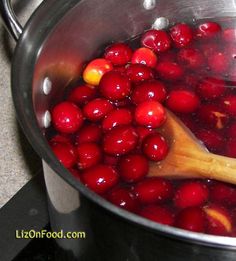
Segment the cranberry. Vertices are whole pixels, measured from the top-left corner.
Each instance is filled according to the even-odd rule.
[[[157,30],[153,29],[144,33],[141,39],[141,42],[142,46],[149,48],[156,52],[163,52],[168,50],[171,46],[171,40],[169,36],[166,32],[162,30]]]
[[[65,133],[73,133],[75,132],[82,126],[83,122],[83,115],[81,111],[74,103],[66,101],[65,101],[58,104],[53,108],[52,113],[52,122],[55,129],[60,132]]]
[[[202,104],[198,112],[198,117],[202,123],[214,128],[219,129],[221,129],[225,127],[229,120],[229,116],[220,109],[219,110],[219,106],[211,104]]]
[[[126,182],[136,182],[140,180],[145,176],[148,174],[149,166],[148,161],[144,156],[137,154],[132,154],[130,155],[125,156],[120,160],[119,165],[120,175],[122,179]]]
[[[155,222],[166,225],[170,225],[170,226],[174,224],[174,216],[173,214],[167,207],[163,206],[152,205],[148,205],[141,209],[138,214],[143,217]]]
[[[175,112],[186,113],[190,113],[195,112],[198,108],[200,104],[200,100],[196,94],[194,92],[186,90],[175,90],[170,92],[168,97],[167,98],[166,104],[168,108]]]
[[[185,183],[181,185],[180,185],[176,192],[174,199],[174,204],[175,202],[176,207],[181,208],[191,207],[200,206],[204,204],[207,200],[209,195],[209,192],[207,187],[204,183],[196,181],[189,181]]]
[[[230,65],[229,60],[225,54],[226,53],[221,52],[218,52],[214,53],[208,57],[208,64],[213,73],[217,73],[215,74],[222,73],[220,74],[227,72],[229,65]]]
[[[104,55],[105,58],[110,61],[115,65],[119,65],[120,66],[125,65],[131,60],[132,54],[132,50],[127,44],[121,43],[114,43],[106,48]]]
[[[73,145],[68,143],[56,143],[50,146],[57,158],[64,167],[69,168],[73,167],[75,164],[77,160],[77,156],[76,151]]]
[[[107,73],[101,78],[101,80],[99,85],[99,89],[101,93],[104,97],[113,101],[116,100],[121,100],[123,99],[130,94],[131,84],[127,76],[119,72],[115,71],[111,71]]]
[[[197,91],[200,96],[204,99],[209,100],[218,98],[224,94],[226,90],[226,85],[225,81],[220,79],[210,77],[206,77],[197,87]]]
[[[197,138],[201,140],[209,150],[213,152],[217,152],[221,150],[224,144],[224,140],[222,136],[217,132],[213,130],[201,129],[200,130],[196,132],[196,134]]]
[[[226,112],[227,113],[231,116],[234,117],[236,117],[236,95],[229,95],[227,96],[222,98],[221,103],[223,107],[223,108]]]
[[[154,101],[145,101],[145,102],[138,104],[135,111],[135,118],[136,122],[140,125],[146,126],[151,128],[155,128],[159,127],[164,123],[166,119],[166,115],[164,107],[158,102]]]
[[[116,171],[113,167],[101,164],[100,164],[86,170],[85,170],[81,177],[85,185],[89,188],[95,192],[99,194],[103,194],[117,184],[118,180],[118,175]]]
[[[119,207],[132,212],[136,212],[136,211],[138,208],[138,204],[137,200],[133,194],[126,188],[120,187],[116,187],[109,191],[106,197],[110,202]]]
[[[100,126],[96,124],[87,124],[82,127],[76,135],[75,139],[75,143],[78,144],[80,144],[90,142],[99,142],[102,136],[102,131]]]
[[[153,80],[151,81],[147,81],[142,83],[135,88],[132,93],[131,99],[134,104],[138,104],[147,100],[152,100],[160,102],[162,102],[165,100],[166,96],[166,92],[165,85],[161,82],[157,80]]]
[[[97,164],[101,161],[102,157],[102,153],[100,147],[94,143],[83,143],[79,145],[76,147],[78,157],[77,162],[77,164],[79,169],[86,169],[91,167]]]
[[[201,208],[197,207],[189,207],[180,211],[176,218],[175,226],[182,229],[188,230],[194,232],[200,232],[204,233],[206,230],[207,221],[206,218],[204,211]]]
[[[182,64],[188,69],[192,69],[194,70],[204,66],[205,64],[205,59],[203,55],[198,49],[194,48],[182,48],[178,53],[178,61]]]
[[[233,140],[228,140],[225,145],[225,156],[233,158],[236,158],[236,139],[231,139]]]
[[[228,28],[224,30],[223,29],[222,35],[222,39],[223,37],[224,41],[231,43],[233,43],[234,44],[236,40],[236,29],[234,28]]]
[[[172,183],[168,180],[160,178],[154,177],[150,177],[152,178],[146,178],[138,183],[134,185],[134,192],[139,201],[143,204],[147,204],[154,203],[158,202],[159,203],[165,202],[171,199],[173,195],[173,188]]]
[[[164,61],[166,62],[161,62],[157,64],[156,68],[155,68],[157,72],[160,76],[161,77],[165,80],[172,81],[180,80],[182,77],[184,73],[183,68],[178,64],[174,62]]]
[[[115,109],[110,112],[104,119],[102,123],[102,127],[104,131],[110,130],[115,127],[123,125],[127,125],[131,124],[132,120],[132,115],[130,111],[130,110],[123,108],[119,109]]]
[[[152,79],[154,78],[154,74],[152,69],[149,67],[145,65],[141,64],[132,64],[127,68],[126,72],[130,80],[135,83],[139,83],[146,80]]]
[[[192,41],[193,37],[193,33],[191,28],[189,25],[182,23],[178,24],[177,24],[171,28],[170,29],[170,36],[171,36],[174,43],[175,43],[176,47],[185,47],[189,45]]]
[[[154,133],[156,134],[151,134],[146,137],[143,141],[143,151],[144,153],[150,160],[155,161],[160,161],[164,159],[167,156],[168,152],[168,146],[166,141],[163,136],[162,136],[158,133]]]
[[[211,38],[215,36],[220,32],[221,32],[221,26],[217,23],[209,21],[210,22],[206,22],[199,25],[196,31],[196,36],[202,38]]]
[[[84,114],[86,118],[92,121],[98,121],[103,119],[113,108],[113,107],[109,101],[105,99],[101,98],[97,98],[89,102],[84,106],[83,111]]]
[[[143,64],[152,68],[154,68],[156,66],[157,60],[158,60],[156,55],[151,49],[143,47],[136,50],[133,54],[131,61],[132,64]]]
[[[135,147],[138,141],[138,136],[134,128],[128,125],[129,126],[119,126],[106,133],[103,140],[103,147],[104,151],[108,154],[115,155],[122,155],[127,153],[133,150]]]
[[[80,106],[83,105],[94,98],[95,98],[96,94],[96,89],[91,86],[85,85],[80,85],[73,89],[69,94],[67,100],[73,102],[78,105]]]

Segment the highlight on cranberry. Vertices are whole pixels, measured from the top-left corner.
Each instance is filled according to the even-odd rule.
[[[159,164],[166,159],[173,146],[161,130],[167,119],[166,109],[172,111],[210,152],[225,156],[236,158],[236,29],[227,20],[219,21],[205,20],[187,24],[184,20],[164,30],[149,29],[138,36],[125,42],[113,42],[100,51],[101,55],[84,64],[84,70],[78,81],[68,88],[63,98],[57,101],[51,109],[52,125],[46,132],[46,136],[53,152],[63,166],[70,171],[73,176],[87,187],[114,205],[154,222],[191,231],[223,236],[236,236],[236,186],[218,181],[207,179],[168,179],[164,177],[149,177],[150,164]]]

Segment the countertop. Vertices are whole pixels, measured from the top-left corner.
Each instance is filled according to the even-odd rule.
[[[41,166],[41,161],[31,147],[21,130],[17,122],[15,114],[14,106],[12,101],[10,83],[10,76],[11,58],[14,51],[15,43],[7,33],[1,22],[0,24],[0,102],[1,106],[0,115],[1,122],[0,149],[0,208],[11,198],[37,173]],[[13,4],[15,12],[21,24],[24,25],[28,18],[35,9],[43,0],[14,0]]]

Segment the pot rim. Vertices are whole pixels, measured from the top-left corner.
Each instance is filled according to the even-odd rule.
[[[73,187],[99,206],[127,221],[141,226],[154,232],[180,240],[195,243],[199,245],[205,245],[219,248],[236,249],[236,240],[232,237],[216,236],[207,234],[192,232],[177,228],[164,225],[148,220],[137,215],[122,209],[112,204],[90,190],[72,176],[67,169],[62,166],[54,155],[46,141],[41,130],[39,128],[33,108],[31,90],[32,82],[34,70],[34,66],[36,62],[38,53],[44,41],[52,29],[64,14],[81,1],[75,0],[68,0],[66,5],[63,1],[57,0],[51,0],[49,1],[44,1],[37,9],[27,22],[20,37],[15,50],[12,64],[11,81],[12,94],[15,108],[18,120],[26,136],[34,149],[45,162],[62,178]],[[42,27],[38,22],[43,18],[51,22],[46,27]],[[31,48],[27,48],[31,42]],[[50,19],[53,15],[54,19]],[[21,55],[25,53],[26,55]]]

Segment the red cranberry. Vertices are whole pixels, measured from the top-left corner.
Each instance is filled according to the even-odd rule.
[[[119,109],[115,109],[110,112],[104,119],[102,123],[102,127],[104,131],[110,130],[115,127],[123,125],[127,125],[131,124],[132,120],[132,114],[130,111],[130,110],[123,108]]]
[[[145,155],[150,159],[148,160],[156,161],[160,161],[164,159],[167,156],[168,152],[169,149],[166,141],[163,136],[162,136],[158,133],[154,133],[156,134],[151,134],[146,137],[143,141],[143,151]]]
[[[166,119],[166,115],[164,107],[158,102],[154,101],[145,101],[145,102],[138,104],[135,111],[135,118],[136,122],[140,125],[146,126],[151,128],[155,128],[159,127],[164,123]]]
[[[209,195],[209,192],[207,186],[203,183],[196,181],[189,181],[185,183],[181,185],[180,185],[176,192],[174,199],[174,204],[175,202],[176,207],[181,208],[191,207],[200,206],[204,204],[207,200]]]
[[[112,62],[112,64],[122,66],[120,65],[125,65],[131,60],[132,54],[132,49],[127,45],[123,43],[116,43],[107,47],[105,51],[104,57],[108,60]]]
[[[143,64],[152,68],[154,68],[156,66],[157,60],[158,60],[156,55],[151,49],[143,47],[136,50],[133,54],[131,61],[132,64]]]
[[[75,139],[75,143],[78,144],[80,144],[89,142],[93,142],[95,143],[100,141],[102,136],[102,131],[100,126],[96,124],[87,124],[89,125],[84,125],[79,131],[76,135]]]
[[[199,25],[196,31],[196,36],[202,38],[211,38],[215,36],[220,32],[221,32],[221,27],[218,23],[212,22],[208,21],[210,22],[206,22]]]
[[[139,83],[146,80],[152,79],[154,78],[154,74],[152,69],[149,67],[145,65],[141,64],[132,64],[127,68],[126,72],[130,80],[135,83]]]
[[[227,132],[227,138],[232,139],[234,139],[236,136],[236,121],[234,121],[234,123],[233,121],[229,127],[228,125]]]
[[[193,37],[193,33],[191,28],[189,25],[182,23],[176,25],[171,28],[170,29],[170,36],[171,36],[174,43],[175,43],[176,47],[185,47],[189,45],[192,41]]]
[[[236,29],[234,28],[228,28],[224,30],[223,29],[222,35],[222,39],[223,37],[224,41],[231,43],[233,43],[234,44],[236,40]]]
[[[78,157],[77,162],[78,168],[81,169],[86,169],[91,167],[97,164],[101,161],[102,155],[102,153],[100,147],[94,143],[83,143],[76,147]]]
[[[147,100],[151,100],[155,101],[162,102],[165,100],[166,96],[166,92],[165,85],[161,82],[157,80],[153,80],[151,81],[147,81],[142,83],[135,88],[132,93],[131,99],[134,104],[138,104]]]
[[[213,152],[217,152],[221,150],[224,144],[224,140],[222,136],[217,132],[213,130],[201,129],[200,130],[196,132],[196,134],[197,138],[201,140],[209,150]]]
[[[184,72],[181,66],[178,64],[174,62],[171,62],[167,61],[165,62],[161,62],[157,64],[156,69],[156,70],[161,77],[165,80],[172,81],[180,80],[182,77],[184,73]]]
[[[228,140],[225,145],[225,156],[233,158],[236,158],[236,139],[231,139],[233,140]]]
[[[163,52],[168,50],[171,46],[171,40],[169,36],[166,32],[162,30],[157,30],[153,29],[144,33],[141,39],[141,42],[142,46],[149,48],[156,52]]]
[[[73,145],[68,143],[56,143],[51,146],[51,148],[52,150],[62,165],[67,168],[70,168],[74,166],[77,160],[77,156],[76,151]]]
[[[123,99],[130,94],[131,84],[127,76],[119,72],[115,71],[111,71],[107,73],[101,78],[101,80],[99,85],[99,89],[102,95],[106,98],[114,101],[115,100],[121,100]]]
[[[146,178],[138,183],[134,185],[134,192],[139,201],[143,204],[147,204],[154,203],[158,202],[159,203],[165,202],[171,199],[173,194],[173,188],[172,183],[168,180],[160,178],[154,177],[150,177],[152,178]]]
[[[55,129],[60,132],[65,133],[73,133],[75,132],[82,126],[83,122],[83,115],[81,111],[74,103],[66,101],[65,101],[58,104],[53,108],[52,113],[52,122]]]
[[[197,87],[197,91],[202,98],[208,100],[209,98],[209,100],[213,99],[218,98],[224,94],[226,90],[226,85],[224,80],[214,78],[210,77],[206,77]]]
[[[82,175],[82,180],[86,186],[95,192],[99,194],[103,194],[117,184],[118,180],[118,175],[116,171],[113,167],[107,165],[99,164],[85,171]]]
[[[132,154],[130,155],[124,156],[119,162],[119,166],[120,174],[121,178],[126,182],[136,182],[140,180],[145,176],[148,174],[149,166],[148,161],[144,156],[137,154]]]
[[[73,89],[69,94],[67,100],[73,102],[78,105],[83,105],[94,98],[95,98],[96,94],[96,90],[94,87],[86,85],[80,85]]]
[[[143,217],[155,222],[166,225],[170,225],[170,226],[174,224],[174,216],[173,214],[167,207],[163,206],[152,205],[148,205],[140,210],[138,214]]]
[[[108,154],[115,155],[122,155],[127,153],[133,150],[135,147],[138,141],[138,136],[134,128],[128,125],[129,126],[119,126],[106,133],[103,140],[103,147],[104,151]]]
[[[186,113],[191,113],[197,110],[200,104],[200,100],[196,94],[194,92],[186,90],[175,90],[170,92],[168,98],[167,96],[167,100],[166,104],[168,108],[175,112]]]
[[[204,211],[201,208],[197,207],[189,207],[180,211],[176,218],[175,226],[182,229],[188,230],[194,232],[200,232],[204,233],[206,230],[207,221],[206,218]]]
[[[197,49],[193,48],[183,48],[185,49],[181,49],[178,53],[178,61],[184,65],[187,69],[197,69],[204,66],[205,64],[205,59],[201,52]]]
[[[101,98],[97,98],[89,102],[84,106],[83,111],[84,114],[86,118],[92,121],[98,121],[103,119],[113,108],[113,107],[109,101],[105,99]]]
[[[215,74],[222,73],[220,74],[227,72],[229,66],[230,61],[229,60],[225,54],[226,53],[221,52],[218,52],[214,53],[208,57],[208,64],[213,73],[217,73]]]
[[[227,113],[231,116],[234,117],[236,117],[236,95],[229,95],[227,96],[223,98],[222,97],[221,103],[223,107],[223,108],[226,112]]]
[[[136,211],[138,208],[138,203],[136,199],[132,193],[127,188],[117,187],[115,188],[114,188],[110,191],[108,193],[106,197],[108,201],[109,201],[113,204],[119,207],[132,212],[136,212]]]
[[[214,128],[219,129],[221,129],[225,127],[229,120],[229,116],[220,109],[218,108],[220,107],[212,104],[202,104],[198,112],[198,117],[202,123]]]

